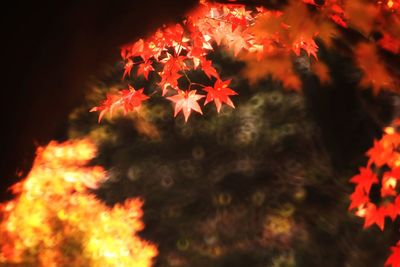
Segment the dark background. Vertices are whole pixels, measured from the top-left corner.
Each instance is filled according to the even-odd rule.
[[[1,128],[0,149],[1,153],[0,170],[0,200],[7,198],[6,188],[16,181],[18,171],[27,172],[32,162],[36,146],[46,143],[52,139],[64,138],[68,112],[84,101],[84,93],[89,77],[100,73],[104,65],[115,63],[119,58],[119,47],[140,37],[169,21],[179,20],[180,16],[198,2],[194,0],[172,1],[153,0],[149,1],[117,1],[97,0],[95,1],[17,1],[1,8],[1,24],[5,30],[2,36],[3,50],[3,58],[2,62],[5,86],[3,82],[1,97]]]
[[[5,30],[2,40],[4,46],[2,64],[5,83],[2,87],[1,100],[0,177],[0,201],[11,197],[6,188],[18,180],[18,171],[23,176],[28,172],[33,160],[35,148],[39,145],[43,145],[54,139],[64,139],[67,126],[67,117],[70,111],[84,102],[84,93],[87,88],[90,77],[100,75],[105,66],[114,64],[120,59],[119,46],[145,35],[164,23],[179,21],[182,15],[196,4],[198,0],[185,0],[117,1],[95,0],[97,1],[41,2],[16,2],[12,6],[2,7],[1,24]],[[332,55],[325,58],[338,82],[329,90],[318,88],[314,79],[305,82],[304,86],[311,113],[315,114],[315,120],[322,130],[325,143],[333,159],[339,166],[345,164],[355,155],[360,155],[371,145],[374,137],[379,137],[381,124],[372,118],[376,115],[390,119],[393,108],[383,98],[367,97],[374,100],[368,103],[360,103],[360,92],[357,88],[357,80],[348,80],[348,70],[343,67],[344,62],[350,62],[352,58],[339,60],[337,56]],[[247,1],[253,3],[258,1]]]

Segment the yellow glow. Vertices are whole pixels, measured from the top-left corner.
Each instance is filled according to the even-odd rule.
[[[397,183],[397,179],[393,177],[389,177],[386,181],[385,180],[384,187],[389,188],[395,189],[394,188],[396,187]]]
[[[54,267],[59,266],[96,267],[123,266],[144,267],[151,266],[152,260],[157,253],[156,247],[140,239],[134,234],[145,227],[140,219],[142,215],[142,202],[138,199],[128,200],[123,204],[119,204],[111,208],[105,205],[89,192],[89,188],[95,188],[104,180],[105,172],[100,166],[85,166],[96,154],[95,146],[87,140],[81,140],[62,143],[51,142],[47,147],[38,149],[36,158],[31,171],[25,179],[11,188],[17,195],[16,199],[0,206],[0,214],[3,219],[0,223],[0,264],[17,264],[24,266]]]
[[[360,205],[362,206],[359,206],[355,214],[357,215],[355,216],[364,217],[366,216],[366,214],[367,211],[364,205]]]
[[[395,129],[392,127],[386,127],[384,130],[385,133],[388,134],[394,134],[395,133]]]

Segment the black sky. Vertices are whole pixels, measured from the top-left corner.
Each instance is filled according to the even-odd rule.
[[[122,44],[132,41],[163,24],[169,21],[179,20],[180,16],[197,3],[196,0],[172,0],[167,1],[157,0],[146,1],[124,0],[118,1],[95,0],[91,1],[19,1],[9,6],[2,6],[1,24],[5,30],[2,37],[3,49],[3,81],[1,103],[1,126],[0,201],[7,197],[6,188],[16,181],[16,170],[28,171],[33,159],[36,144],[44,144],[53,139],[62,137],[69,112],[84,100],[83,95],[89,78],[99,73],[104,65],[115,63],[119,58],[119,48]]]

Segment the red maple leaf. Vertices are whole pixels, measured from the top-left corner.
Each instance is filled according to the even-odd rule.
[[[394,54],[399,54],[400,52],[400,39],[392,37],[392,36],[384,32],[383,37],[380,41],[379,39],[379,44],[385,49],[393,53]]]
[[[368,195],[363,188],[359,187],[356,187],[355,191],[350,195],[351,205],[350,203],[349,210],[356,208],[364,207],[363,206],[370,201]],[[362,217],[364,216],[359,216]]]
[[[211,79],[211,76],[213,76],[219,79],[219,75],[217,71],[212,65],[212,61],[210,60],[202,60],[201,63],[201,67],[202,69],[209,79]]]
[[[370,157],[369,164],[374,162],[377,167],[381,167],[382,166],[388,162],[392,156],[393,153],[392,148],[390,148],[385,145],[381,142],[377,141],[374,141],[374,145],[371,149],[367,151],[367,155]]]
[[[144,101],[150,98],[149,97],[143,93],[144,88],[143,88],[136,90],[131,86],[129,85],[128,84],[129,88],[128,90],[122,90],[121,92],[123,100],[124,110],[125,113],[132,111],[140,107],[143,101]]]
[[[360,168],[360,174],[359,174],[355,176],[350,179],[350,182],[353,183],[357,184],[357,187],[361,187],[363,189],[367,192],[369,192],[372,185],[374,184],[378,184],[380,182],[379,181],[376,175],[368,168]]]
[[[308,56],[313,55],[315,59],[319,59],[318,58],[316,54],[318,50],[318,46],[312,38],[309,38],[307,39],[303,37],[301,37],[293,43],[292,47],[292,51],[298,56],[300,56],[301,49],[302,49],[306,52]]]
[[[392,254],[389,257],[386,261],[385,264],[385,266],[389,266],[391,265],[393,267],[400,267],[400,240],[396,245],[396,246],[391,247]]]
[[[139,66],[137,73],[137,75],[142,75],[144,76],[146,80],[148,80],[148,76],[150,71],[154,71],[154,69],[152,65],[151,65],[152,63],[149,59],[148,61],[141,64]]]
[[[160,75],[162,79],[159,84],[162,88],[162,96],[164,96],[167,92],[169,86],[174,88],[178,87],[178,79],[182,76],[179,72],[187,70],[188,68],[184,62],[187,58],[186,56],[182,56],[174,57],[169,54],[166,55],[168,56],[159,62],[165,63],[164,67],[162,72],[159,72],[159,76]]]
[[[134,65],[133,61],[130,59],[129,58],[125,64],[124,69],[123,80],[126,76],[126,75],[130,76],[130,74],[131,70]]]
[[[99,124],[100,123],[104,115],[111,109],[112,105],[115,101],[114,102],[115,97],[111,95],[107,95],[105,100],[103,101],[102,102],[100,106],[93,107],[90,111],[91,112],[101,111],[100,112],[98,119]]]
[[[137,56],[142,52],[143,52],[144,47],[144,43],[143,39],[139,39],[139,40],[132,44],[126,45],[125,46],[121,48],[121,57],[124,59],[128,59],[128,58]]]
[[[132,86],[128,85],[130,89],[120,91],[120,96],[112,95],[107,95],[106,101],[105,99],[100,106],[95,107],[90,110],[90,112],[100,111],[98,122],[100,122],[104,115],[108,112],[112,115],[114,110],[119,108],[123,108],[125,115],[128,111],[132,111],[140,107],[142,102],[150,97],[143,94],[143,89],[135,90]]]
[[[185,118],[185,122],[187,122],[192,110],[193,110],[201,114],[203,114],[201,109],[197,101],[205,96],[196,94],[196,90],[186,91],[178,90],[178,94],[166,98],[175,103],[175,107],[174,116],[175,118],[179,112],[183,110],[183,113]]]
[[[382,208],[384,211],[385,216],[386,216],[390,217],[392,221],[394,221],[398,214],[398,208],[396,204],[390,203],[385,204]]]
[[[233,32],[238,26],[241,26],[243,28],[245,28],[247,23],[246,18],[249,17],[250,17],[250,11],[246,11],[244,7],[243,6],[239,6],[236,8],[234,8],[230,10],[228,8],[226,12],[229,12],[225,18],[227,21],[231,22],[231,28]]]
[[[160,62],[165,63],[164,68],[164,72],[177,72],[183,70],[187,70],[188,68],[185,62],[185,60],[189,57],[185,56],[180,56],[176,57],[171,55],[168,53],[166,58],[160,60]]]
[[[214,101],[218,112],[219,114],[222,104],[223,103],[224,103],[232,107],[232,108],[236,108],[235,107],[229,96],[236,95],[237,95],[237,93],[228,87],[231,81],[232,80],[221,81],[223,80],[217,79],[214,85],[214,87],[210,87],[210,86],[204,88],[204,90],[208,92],[204,105],[212,101]]]
[[[176,72],[163,72],[161,76],[162,78],[159,84],[161,86],[162,90],[162,96],[164,96],[168,91],[168,87],[177,88],[178,86],[178,79],[182,76],[180,73]]]
[[[372,203],[368,203],[366,207],[365,218],[364,228],[367,228],[375,223],[383,232],[384,228],[384,223],[386,212],[385,213],[385,208],[381,207],[376,207],[376,205]]]

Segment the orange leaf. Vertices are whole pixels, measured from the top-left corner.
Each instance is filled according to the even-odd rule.
[[[327,65],[321,61],[317,61],[312,63],[311,68],[313,72],[319,79],[322,85],[323,84],[327,84],[331,82],[331,77],[329,71],[329,69]]]
[[[258,61],[255,55],[248,54],[242,57],[246,64],[246,66],[242,74],[249,79],[252,84],[259,80],[267,78],[269,76],[276,80],[282,81],[284,87],[289,88],[295,90],[300,90],[301,86],[301,82],[298,76],[294,73],[292,63],[290,56],[286,53],[283,53],[272,56],[266,57]]]
[[[356,46],[354,51],[357,65],[363,72],[363,76],[359,84],[364,87],[372,87],[374,93],[377,94],[381,89],[385,89],[394,90],[394,82],[391,76],[386,69],[383,62],[379,57],[376,50],[376,46],[374,44],[366,43],[361,43]]]

